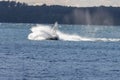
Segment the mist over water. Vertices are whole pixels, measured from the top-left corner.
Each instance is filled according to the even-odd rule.
[[[65,16],[64,17],[64,21],[67,23],[77,24],[92,25],[114,25],[115,24],[114,20],[115,21],[112,15],[112,13],[111,15],[109,11],[106,11],[108,10],[101,7],[100,8],[96,8],[96,11],[95,9],[93,13],[92,9],[89,8],[87,9],[84,8],[82,9],[77,8],[79,9],[75,9],[70,13]]]
[[[102,41],[106,42],[111,41],[113,42],[120,41],[120,39],[118,38],[105,38],[107,37],[101,38],[97,37],[96,39],[95,35],[99,29],[102,29],[100,28],[94,28],[93,26],[93,28],[89,26],[85,28],[86,32],[87,33],[83,33],[86,35],[90,35],[89,31],[90,32],[94,32],[92,33],[92,37],[87,37],[82,35],[81,37],[81,35],[76,33],[76,31],[73,33],[68,33],[64,31],[58,30],[60,29],[56,30],[56,34],[58,35],[59,39],[59,40],[68,41]],[[48,25],[37,25],[35,26],[34,26],[29,30],[33,31],[28,35],[28,39],[31,40],[45,40],[49,37],[52,37],[54,35],[52,31],[52,26]],[[63,26],[62,28],[64,28]]]

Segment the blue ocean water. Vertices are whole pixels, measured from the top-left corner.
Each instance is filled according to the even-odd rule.
[[[61,36],[61,40],[56,41],[46,40],[36,40],[35,38],[31,40],[27,37],[33,32],[30,29],[34,26],[36,26],[36,24],[24,24],[0,23],[0,80],[120,80],[120,39],[119,41],[120,35],[120,27],[118,26],[97,26],[75,25],[60,25],[59,30],[60,31],[59,36]],[[82,40],[78,40],[79,37]],[[77,37],[77,42],[76,39],[76,35]],[[46,26],[50,26],[52,25],[48,25]]]

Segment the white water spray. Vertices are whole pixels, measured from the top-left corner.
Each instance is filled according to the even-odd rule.
[[[47,25],[35,25],[37,26],[33,26],[31,29],[32,33],[29,34],[28,37],[29,40],[45,40],[49,37],[52,37],[54,35],[52,31],[52,27]],[[106,42],[111,41],[113,42],[120,41],[120,39],[105,38],[92,38],[82,37],[78,35],[71,34],[67,34],[62,32],[58,30],[56,30],[56,34],[58,35],[59,39],[59,40],[68,41],[102,41]]]

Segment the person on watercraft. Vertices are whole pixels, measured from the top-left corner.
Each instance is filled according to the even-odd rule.
[[[47,38],[47,40],[59,40],[59,36],[57,35],[58,23],[56,22],[52,28],[51,30],[52,34],[52,37]]]
[[[52,29],[52,30],[56,35],[56,30],[58,30],[58,23],[56,21]]]

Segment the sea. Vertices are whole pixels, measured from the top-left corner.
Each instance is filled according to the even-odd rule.
[[[53,34],[51,33],[53,24],[39,24],[19,23],[0,23],[0,80],[120,80],[120,26],[112,26],[84,25],[68,25],[58,24],[58,28],[55,33],[59,36],[59,40],[46,40],[46,38],[52,36]]]

